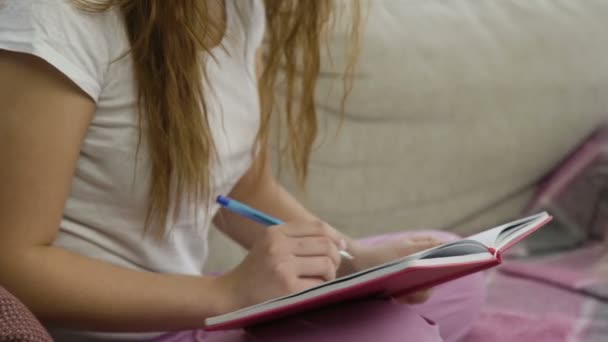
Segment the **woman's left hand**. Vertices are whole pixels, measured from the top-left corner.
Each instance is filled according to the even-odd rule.
[[[424,236],[410,237],[400,238],[375,246],[370,246],[358,245],[356,249],[355,258],[351,261],[354,271],[360,271],[372,267],[400,258],[434,247],[443,242],[432,237]],[[402,297],[396,298],[399,302],[410,304],[419,304],[429,300],[431,293],[430,289],[413,293]]]

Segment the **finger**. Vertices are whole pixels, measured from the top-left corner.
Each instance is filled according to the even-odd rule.
[[[281,231],[286,235],[292,237],[325,237],[331,239],[338,248],[343,244],[343,238],[336,230],[326,223],[321,221],[315,221],[313,222],[295,223],[287,224],[281,227]]]
[[[413,254],[432,248],[436,246],[435,244],[422,244],[418,243],[420,244],[411,244],[403,245],[398,247],[399,253],[401,256],[405,256]]]
[[[290,239],[290,244],[292,244],[292,251],[294,255],[302,257],[324,256],[330,258],[336,267],[338,267],[341,260],[338,248],[336,246],[330,238],[322,237],[304,237],[302,238],[294,238]]]
[[[304,277],[302,278],[298,278],[298,279],[295,284],[294,290],[297,292],[303,291],[316,286],[320,285],[325,282],[325,280],[321,278],[309,277]]]
[[[446,242],[431,236],[415,236],[409,238],[408,241],[410,244],[419,245],[427,245],[436,246]]]
[[[425,290],[423,291],[419,291],[399,298],[398,301],[407,304],[420,304],[426,302],[431,296],[431,290]]]
[[[293,264],[298,278],[320,278],[326,281],[335,280],[337,268],[329,257],[297,257]]]

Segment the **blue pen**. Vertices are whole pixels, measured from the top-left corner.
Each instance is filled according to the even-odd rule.
[[[285,223],[280,220],[263,213],[227,196],[217,196],[217,203],[228,210],[266,226],[279,225]],[[340,255],[348,259],[353,259],[353,256],[348,253],[348,252],[341,250]]]

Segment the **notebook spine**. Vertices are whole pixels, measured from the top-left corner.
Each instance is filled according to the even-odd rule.
[[[488,251],[494,256],[499,263],[502,263],[502,256],[499,250],[491,247],[488,247]]]

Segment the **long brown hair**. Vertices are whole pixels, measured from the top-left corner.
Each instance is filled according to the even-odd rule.
[[[131,46],[130,55],[133,61],[138,94],[140,134],[147,142],[151,164],[150,202],[146,226],[153,221],[162,223],[167,221],[172,191],[198,201],[210,197],[211,167],[216,160],[216,152],[208,121],[208,113],[204,95],[207,91],[205,69],[201,68],[200,51],[207,58],[213,58],[210,51],[218,35],[223,35],[224,21],[210,14],[210,0],[75,0],[84,10],[103,11],[118,5],[122,12]],[[265,62],[259,85],[261,108],[261,122],[256,141],[262,158],[267,158],[265,153],[274,116],[286,130],[287,141],[279,149],[291,162],[301,184],[305,180],[312,146],[317,134],[317,120],[315,108],[315,86],[319,76],[324,38],[335,18],[335,0],[265,0],[266,19]],[[352,58],[345,76],[346,81],[355,62],[358,39],[360,12],[358,1],[352,0]],[[286,92],[285,103],[278,107],[275,102],[275,90],[279,79],[283,80]],[[347,81],[345,92],[345,96],[350,85]]]

